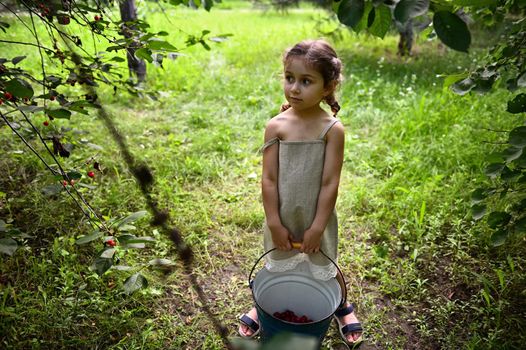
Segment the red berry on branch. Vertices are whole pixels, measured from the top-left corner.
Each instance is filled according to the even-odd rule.
[[[57,16],[58,23],[62,25],[68,25],[70,22],[70,17],[68,16],[62,15],[64,16]]]
[[[73,186],[74,186],[75,182],[75,180],[73,179],[70,180],[70,185]]]
[[[100,16],[96,15],[95,14],[94,19],[96,21],[98,21],[102,18]]]
[[[4,96],[7,100],[11,100],[13,99],[13,95],[11,93],[7,92],[6,93],[5,91]]]
[[[95,173],[92,171],[90,171],[87,173],[88,177],[93,178],[95,177]]]
[[[110,239],[106,241],[106,244],[112,247],[116,246],[118,244],[112,239]]]
[[[49,126],[49,120],[48,122],[47,120],[43,122],[44,127],[45,126]]]
[[[51,95],[49,99],[52,101],[53,101],[57,98],[53,95]]]
[[[62,184],[64,185],[62,186],[67,186],[68,184],[69,183],[65,180],[63,180]]]

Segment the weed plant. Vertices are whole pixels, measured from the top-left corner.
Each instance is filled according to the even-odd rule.
[[[447,51],[434,41],[419,41],[413,58],[396,57],[396,37],[392,35],[383,40],[343,32],[340,40],[333,42],[345,65],[344,81],[339,93],[342,109],[340,117],[346,127],[346,153],[337,208],[340,222],[339,262],[349,283],[349,300],[356,303],[368,345],[381,349],[474,349],[519,348],[524,342],[524,242],[511,242],[503,247],[490,248],[487,229],[469,216],[469,193],[483,180],[484,154],[490,153],[499,141],[499,134],[488,130],[508,129],[513,123],[503,104],[504,90],[486,96],[470,95],[461,98],[443,90],[441,74],[454,73],[472,67],[481,56],[480,50],[465,55]],[[99,95],[124,134],[133,153],[153,167],[158,205],[169,210],[173,224],[181,230],[196,254],[195,271],[215,313],[235,336],[238,316],[252,305],[246,278],[253,263],[262,252],[261,226],[264,218],[260,197],[261,156],[258,152],[266,122],[277,113],[283,100],[281,89],[281,55],[284,49],[305,38],[318,37],[314,23],[326,14],[310,7],[289,10],[288,14],[253,9],[244,2],[226,2],[209,13],[180,8],[159,12],[157,7],[143,7],[140,14],[158,30],[169,31],[168,41],[179,47],[187,33],[198,35],[206,28],[213,34],[234,34],[226,41],[212,45],[210,52],[197,45],[182,51],[175,61],[165,61],[162,67],[148,67],[148,86],[160,94],[158,101],[117,94],[102,86]],[[181,268],[168,275],[144,268],[150,286],[129,296],[122,292],[122,283],[130,271],[112,270],[100,277],[88,268],[100,245],[78,246],[73,242],[91,229],[72,201],[63,194],[48,197],[40,190],[54,181],[39,162],[5,126],[1,130],[0,217],[29,235],[22,249],[0,261],[0,340],[3,348],[222,349],[222,343],[215,334]],[[81,192],[108,219],[144,209],[144,202],[108,133],[94,116],[74,115],[71,120],[55,123],[83,135],[73,154],[79,165],[94,155],[103,167],[103,174],[92,181],[82,180]],[[177,259],[171,242],[150,227],[147,216],[134,224],[137,236],[153,236],[157,241],[144,251],[131,251],[122,258],[135,271],[154,257]],[[331,329],[323,345],[325,349],[341,349],[338,331]],[[25,48],[11,53],[38,56]],[[39,69],[36,59],[23,61]],[[24,30],[8,31],[22,37]]]

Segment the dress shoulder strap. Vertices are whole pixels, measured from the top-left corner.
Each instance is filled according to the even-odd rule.
[[[279,142],[281,140],[277,137],[275,137],[269,140],[259,149],[259,153],[261,153],[267,148]]]
[[[330,121],[320,134],[319,139],[325,139],[325,137],[328,132],[336,123],[340,121],[339,119],[335,118],[334,119]]]

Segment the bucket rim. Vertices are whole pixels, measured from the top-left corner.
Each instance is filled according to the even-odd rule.
[[[332,259],[320,249],[319,252],[323,254],[337,269],[337,274],[335,277],[341,289],[341,300],[338,308],[342,307],[346,304],[347,300],[347,291],[346,282],[340,268],[333,259]],[[272,248],[264,253],[257,259],[252,268],[249,274],[248,279],[248,285],[251,290],[254,301],[257,303],[255,299],[253,288],[253,281],[252,277],[255,269],[257,265],[265,256],[269,254],[278,248]]]

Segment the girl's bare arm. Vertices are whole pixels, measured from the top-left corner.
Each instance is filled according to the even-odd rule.
[[[344,155],[344,128],[340,123],[336,123],[327,134],[327,139],[324,166],[321,187],[318,199],[316,214],[312,224],[309,229],[305,232],[301,250],[306,253],[313,253],[319,251],[322,235],[325,229],[336,204],[337,195]]]
[[[279,146],[275,144],[266,148],[263,152],[262,188],[263,203],[267,224],[271,232],[274,245],[280,250],[288,250],[292,249],[290,241],[290,234],[287,229],[283,226],[279,214],[278,178],[278,156]],[[279,136],[278,131],[279,121],[275,118],[269,122],[265,131],[265,142]]]

